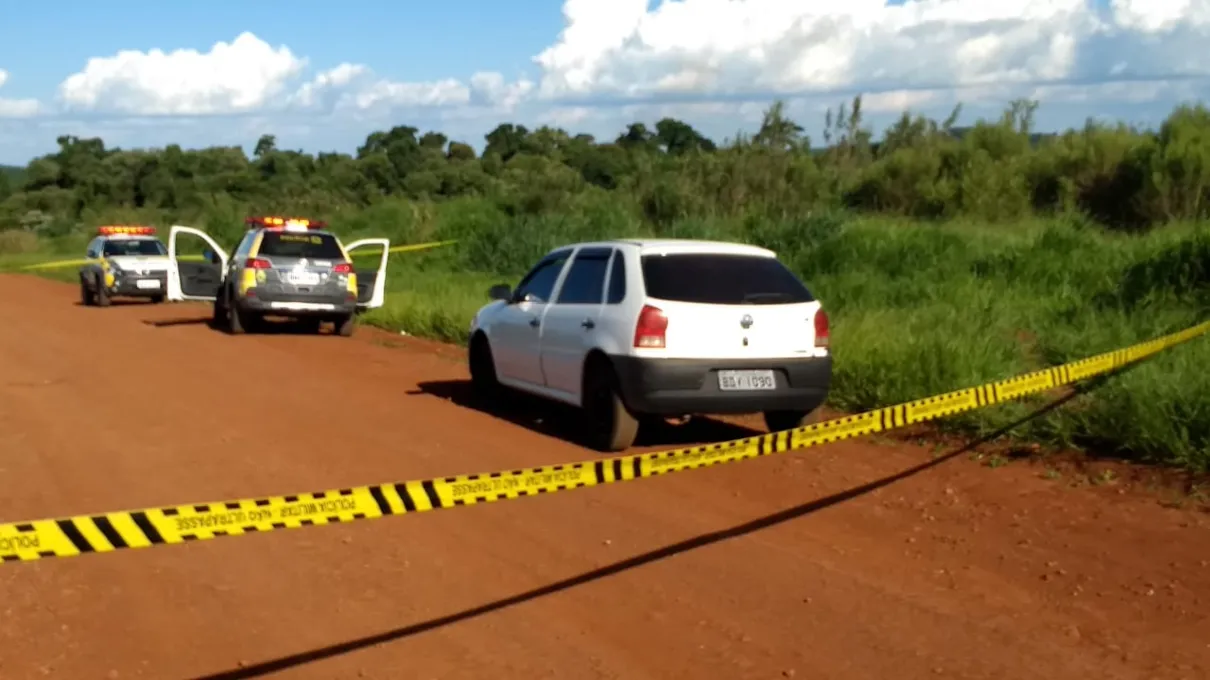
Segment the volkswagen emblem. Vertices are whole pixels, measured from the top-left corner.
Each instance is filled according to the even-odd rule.
[[[742,328],[746,329],[750,328],[753,324],[753,319],[751,315],[746,314],[740,319],[740,324]]]

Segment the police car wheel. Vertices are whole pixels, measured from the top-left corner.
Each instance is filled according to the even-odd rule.
[[[81,278],[80,285],[81,303],[85,306],[94,306],[94,298],[85,281]]]
[[[226,314],[225,328],[228,333],[234,335],[244,334],[246,332],[245,323],[245,318],[236,305],[228,303],[224,305]]]
[[[220,289],[214,300],[212,316],[212,326],[216,329],[225,329],[227,323],[226,300],[225,290]]]
[[[97,283],[95,294],[95,305],[101,307],[110,307],[111,299],[108,292],[101,283],[99,280]]]
[[[335,323],[335,329],[338,335],[342,337],[351,337],[354,333],[356,322],[356,314],[349,314],[347,316],[337,319]]]

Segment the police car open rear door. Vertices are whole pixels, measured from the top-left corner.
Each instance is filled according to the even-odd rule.
[[[385,291],[386,273],[390,244],[389,240],[384,238],[373,238],[356,241],[345,246],[345,250],[353,261],[353,267],[357,277],[358,297],[357,304],[358,308],[363,310],[381,307],[385,300]],[[354,250],[362,248],[370,248],[375,246],[381,247],[382,252],[376,268],[370,266],[370,262],[357,262],[360,255],[362,260],[370,260],[367,253],[354,255]]]
[[[229,257],[220,246],[207,234],[197,229],[178,225],[171,227],[168,242],[169,265],[167,283],[167,300],[172,301],[197,300],[202,301],[214,301],[225,276]],[[182,249],[178,241],[180,236],[194,237],[202,241],[207,252],[199,255],[192,252],[195,248]]]

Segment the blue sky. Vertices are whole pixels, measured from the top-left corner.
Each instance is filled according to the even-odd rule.
[[[759,126],[760,112],[776,97],[788,100],[790,113],[817,137],[825,108],[859,92],[865,94],[870,125],[879,128],[907,108],[943,118],[957,101],[965,104],[966,120],[995,115],[1009,99],[1023,96],[1042,100],[1038,123],[1047,129],[1075,125],[1092,115],[1153,126],[1177,103],[1203,97],[1210,67],[1199,55],[1210,33],[1210,9],[1168,0],[915,0],[675,0],[515,0],[509,3],[474,0],[402,3],[350,0],[341,3],[211,0],[207,3],[63,0],[53,3],[9,3],[0,26],[0,163],[22,163],[53,148],[56,135],[98,136],[121,147],[252,145],[261,133],[275,133],[284,147],[350,151],[372,130],[402,124],[438,130],[481,147],[483,134],[502,121],[554,125],[611,139],[630,121],[682,117],[717,139]]]
[[[411,2],[367,1],[322,3],[279,0],[209,0],[199,3],[140,0],[111,0],[107,1],[57,0],[42,6],[36,2],[9,3],[3,10],[3,25],[0,29],[0,65],[13,75],[3,94],[8,97],[50,98],[59,82],[82,67],[90,57],[109,55],[120,49],[191,48],[205,51],[218,41],[230,41],[241,31],[249,31],[273,45],[286,44],[321,67],[331,67],[343,62],[372,64],[381,75],[400,80],[426,80],[452,76],[466,77],[484,67],[505,72],[535,71],[530,61],[562,28],[559,0],[442,0],[438,2]]]

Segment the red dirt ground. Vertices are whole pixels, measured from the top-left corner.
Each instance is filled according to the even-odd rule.
[[[993,469],[902,443],[854,441],[787,455],[614,486],[424,515],[0,567],[0,674],[2,678],[434,678],[1006,678],[1204,678],[1210,674],[1210,516],[1107,486],[1078,488],[1041,477],[1039,468],[1017,464]],[[200,323],[209,310],[195,305],[79,307],[74,287],[31,277],[0,277],[0,521],[301,491],[587,459],[598,455],[555,436],[570,429],[557,410],[522,408],[507,420],[460,405],[465,373],[457,353],[363,329],[352,339],[281,334],[229,338]],[[662,432],[658,447],[740,435],[725,423]],[[933,465],[894,481],[885,479],[927,462]]]

